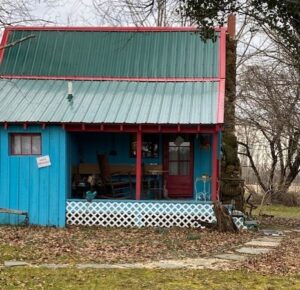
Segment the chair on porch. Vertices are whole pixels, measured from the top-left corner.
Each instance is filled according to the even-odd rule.
[[[104,186],[105,194],[102,198],[124,198],[124,199],[132,197],[132,186],[131,173],[129,172],[125,174],[124,172],[112,172],[106,154],[98,154],[97,157],[100,173],[101,180]]]

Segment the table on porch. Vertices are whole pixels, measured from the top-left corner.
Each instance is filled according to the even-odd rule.
[[[153,191],[154,195],[154,199],[160,200],[162,199],[166,199],[168,198],[166,186],[166,182],[167,181],[163,180],[164,173],[165,174],[169,172],[167,170],[157,169],[149,169],[144,172],[144,183],[146,186],[145,191],[146,189],[146,196],[150,196]]]

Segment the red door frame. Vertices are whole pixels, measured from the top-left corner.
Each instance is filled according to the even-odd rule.
[[[184,193],[178,195],[179,199],[180,197],[187,198],[193,198],[193,192],[194,172],[194,140],[193,135],[187,135],[189,136],[190,148],[190,158],[189,175],[188,175],[184,177],[189,177],[190,186],[189,190],[190,192],[186,194]],[[164,150],[163,157],[163,164],[164,170],[168,171],[169,163],[169,148],[168,144],[172,135],[163,135],[163,141],[164,147],[163,145]],[[167,173],[166,172],[164,178],[167,183],[166,186],[167,190],[168,188],[168,182],[167,182],[169,174]],[[176,196],[176,193],[172,194],[168,193],[172,198],[172,195]]]

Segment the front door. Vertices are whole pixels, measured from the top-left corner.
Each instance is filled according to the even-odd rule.
[[[173,135],[165,139],[165,144],[164,165],[166,172],[166,187],[168,192],[168,196],[172,198],[193,198],[193,148],[191,140],[188,135]]]

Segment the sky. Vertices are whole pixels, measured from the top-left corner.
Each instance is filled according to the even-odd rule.
[[[42,19],[53,22],[53,24],[58,25],[76,25],[80,26],[87,25],[97,25],[97,21],[94,16],[92,12],[93,8],[92,4],[93,0],[45,0],[40,0],[35,2],[37,3],[31,7],[31,13],[35,19],[36,18]]]

